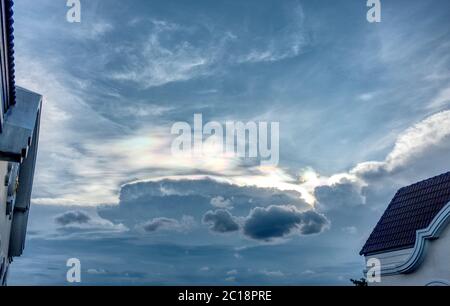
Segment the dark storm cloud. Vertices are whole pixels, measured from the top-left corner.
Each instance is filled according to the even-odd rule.
[[[91,217],[85,212],[81,211],[69,211],[55,217],[55,222],[60,225],[65,226],[75,224],[86,224],[90,222],[91,221]]]
[[[226,233],[238,231],[240,227],[233,216],[226,210],[218,210],[214,211],[210,211],[205,214],[203,218],[203,222],[210,225],[210,230],[214,232],[222,233]]]
[[[270,206],[266,208],[259,207],[252,209],[252,210],[243,227],[244,234],[252,239],[264,241],[270,241],[279,238],[283,238],[291,234],[297,233],[301,235],[308,235],[321,233],[328,226],[329,222],[326,217],[314,211],[310,211],[302,212],[293,206]]]

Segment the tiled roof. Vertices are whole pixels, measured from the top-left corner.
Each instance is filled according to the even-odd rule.
[[[415,247],[416,231],[427,228],[436,216],[450,201],[450,172],[444,174],[426,180],[401,189],[397,193],[379,221],[360,253],[362,255],[384,252]]]
[[[14,25],[13,12],[13,8],[14,2],[11,0],[6,0],[5,5],[6,13],[5,11],[6,19],[6,28],[8,55],[8,74],[9,78],[10,102],[11,105],[14,105],[16,101],[15,74],[15,69],[14,46],[14,30],[13,23]]]

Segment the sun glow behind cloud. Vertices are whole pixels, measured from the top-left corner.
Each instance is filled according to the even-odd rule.
[[[134,19],[126,23],[127,30],[142,29],[134,42],[141,48],[133,48],[108,42],[121,29],[105,15],[92,24],[88,15],[79,30],[65,25],[57,28],[48,20],[41,22],[36,30],[48,33],[52,30],[52,36],[69,37],[80,45],[87,41],[99,47],[100,51],[76,71],[69,70],[63,57],[50,61],[42,61],[52,54],[37,56],[33,53],[36,48],[26,48],[29,37],[25,36],[19,42],[17,66],[18,83],[44,95],[45,99],[42,127],[41,149],[35,188],[35,203],[94,205],[106,203],[117,203],[120,184],[135,180],[175,176],[189,178],[195,175],[208,175],[229,180],[235,184],[256,186],[299,191],[309,204],[315,205],[314,190],[319,185],[331,185],[344,179],[357,182],[357,171],[370,169],[376,170],[397,160],[398,149],[394,150],[386,161],[355,164],[347,161],[346,168],[341,167],[336,175],[331,172],[320,175],[314,169],[299,170],[291,167],[288,162],[279,167],[250,166],[235,156],[223,153],[213,145],[205,146],[203,157],[170,155],[171,137],[168,126],[154,121],[144,122],[148,116],[161,117],[181,106],[156,103],[151,105],[134,103],[117,88],[128,82],[136,89],[161,88],[168,85],[181,84],[199,80],[203,77],[224,76],[229,68],[274,65],[281,65],[285,60],[294,63],[313,44],[308,30],[321,30],[306,24],[304,8],[295,0],[289,8],[285,7],[278,12],[281,23],[262,40],[246,36],[250,30],[257,30],[261,24],[249,25],[248,30],[229,26],[216,28],[211,20],[185,26],[178,21],[161,18]],[[93,80],[77,75],[79,71],[93,73],[85,67],[94,63],[109,73],[101,77],[103,82],[112,78],[117,83],[101,90],[118,99],[117,104],[126,106],[117,110],[110,101],[104,102],[109,108],[101,111],[94,108],[96,101],[88,101],[89,96],[94,95]],[[288,136],[294,138],[310,128],[323,143],[323,134],[338,127],[339,122],[327,122],[319,117],[307,118],[310,113],[305,106],[304,121],[289,117],[288,127],[293,134]],[[407,34],[400,32],[397,36],[387,34],[377,56],[383,61],[396,54],[391,47]],[[359,96],[352,94],[360,103],[363,99],[367,108],[383,98],[384,91],[378,88],[366,90],[364,95],[358,87]],[[311,150],[313,140],[299,138],[290,150],[294,154],[322,154],[322,150]],[[268,95],[271,104],[281,99],[282,93],[293,83],[283,78],[269,86],[278,89]],[[446,106],[448,82],[434,94],[434,101],[428,104],[434,108]],[[130,128],[125,121],[111,119],[110,113],[119,113],[139,120],[138,129]],[[271,110],[272,116],[281,117],[298,113],[297,109],[284,111],[282,106],[261,110],[262,115]],[[441,62],[449,59],[444,46],[436,49],[430,57],[439,57]],[[301,71],[311,66],[306,75],[320,76],[319,66],[312,65],[296,67]],[[447,75],[441,66],[423,70],[432,75]],[[311,124],[329,124],[333,129],[294,125],[301,121]],[[33,28],[29,18],[18,21],[24,29]],[[352,114],[354,125],[362,126],[360,113]],[[214,88],[208,97],[213,99],[224,92]],[[247,91],[264,91],[263,85],[255,89],[249,81]],[[111,63],[119,59],[123,61],[118,67],[111,68]],[[378,32],[367,35],[366,40],[374,40]],[[306,80],[295,74],[295,84]],[[78,59],[75,53],[67,53],[67,57]],[[258,108],[249,118],[259,117]],[[405,139],[400,139],[398,146],[405,147]],[[310,164],[303,160],[300,167],[306,167]],[[411,49],[411,57],[418,47],[414,45]],[[295,95],[295,101],[308,102]],[[188,98],[190,89],[182,88]],[[325,111],[321,110],[311,112],[319,115]],[[340,153],[331,152],[328,159]],[[197,42],[199,32],[204,39]],[[406,122],[418,122],[414,117]],[[326,109],[333,110],[332,106],[327,104]],[[361,132],[363,138],[371,136]],[[291,71],[285,65],[283,71]],[[243,80],[252,79],[247,75]],[[352,61],[362,60],[352,57]],[[396,31],[404,30],[400,26]],[[369,54],[374,54],[372,47]]]

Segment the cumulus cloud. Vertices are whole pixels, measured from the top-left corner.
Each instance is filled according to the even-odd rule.
[[[210,211],[205,214],[203,218],[203,222],[210,225],[210,230],[214,232],[221,233],[225,233],[234,232],[238,231],[240,227],[235,218],[226,210],[217,210],[215,211]]]
[[[302,198],[302,194],[294,190],[283,190],[271,187],[262,187],[240,184],[236,184],[231,180],[210,176],[182,176],[180,177],[166,178],[143,181],[138,181],[123,185],[120,194],[120,200],[130,204],[141,199],[147,199],[152,197],[191,196],[195,196],[203,197],[208,199],[208,205],[220,203],[223,204],[226,199],[233,199],[233,205],[237,208],[242,205],[247,205],[250,199],[264,206],[269,205],[277,205],[283,202],[288,202],[302,208],[306,208],[310,207]]]
[[[197,220],[201,220],[207,211],[213,210],[210,203],[219,204],[228,204],[227,199],[232,199],[233,215],[239,217],[246,217],[251,209],[257,205],[261,207],[289,203],[301,209],[307,209],[311,208],[301,197],[301,193],[294,191],[284,191],[273,188],[261,188],[250,186],[239,186],[228,182],[207,177],[197,178],[178,178],[141,181],[123,185],[120,192],[120,203],[116,206],[107,206],[99,207],[98,212],[101,216],[114,222],[123,222],[130,227],[134,227],[137,223],[143,223],[158,217],[164,217],[179,220],[184,216],[193,216]]]
[[[378,162],[367,162],[359,164],[350,172],[360,177],[369,179],[379,177],[389,173],[393,173],[402,169],[411,164],[416,160],[424,157],[427,153],[448,143],[450,136],[450,111],[443,111],[429,117],[409,128],[398,137],[396,141],[393,149],[388,155],[384,161]]]
[[[75,232],[85,232],[87,231],[101,233],[99,232],[108,233],[113,233],[124,232],[129,231],[127,227],[120,223],[116,224],[108,220],[102,218],[95,214],[96,213],[90,214],[86,211],[78,210],[68,211],[55,216],[54,221],[60,226],[59,231],[70,233]]]
[[[360,184],[346,179],[343,179],[339,181],[330,185],[325,185],[316,187],[314,191],[314,195],[318,203],[318,208],[325,210],[341,209],[343,207],[353,207],[365,204],[366,199],[362,194],[362,188]]]
[[[244,234],[252,239],[269,242],[273,240],[284,238],[293,234],[305,235],[318,234],[325,230],[328,226],[329,222],[325,216],[312,210],[303,212],[298,210],[295,206],[270,206],[266,208],[259,207],[252,209],[244,224],[243,229]]]
[[[334,210],[344,207],[353,208],[358,207],[369,202],[384,207],[398,188],[446,171],[441,165],[447,164],[450,160],[445,153],[450,147],[450,111],[442,111],[426,118],[401,133],[397,138],[392,149],[383,161],[371,161],[359,163],[347,173],[339,174],[332,176],[327,180],[317,185],[314,189],[313,194],[317,203],[317,208],[326,211]]]
[[[181,221],[174,219],[162,217],[152,219],[145,223],[139,226],[147,233],[156,232],[161,230],[170,231],[176,231],[189,230],[195,223],[194,219],[190,216],[183,216]]]
[[[217,208],[223,208],[223,209],[227,208],[231,208],[232,204],[231,200],[229,199],[225,199],[224,197],[220,196],[219,196],[211,199],[211,205]]]
[[[182,232],[195,220],[199,220],[209,227],[209,231],[213,233],[234,233],[229,239],[244,240],[249,237],[260,242],[269,242],[295,234],[308,235],[321,233],[328,226],[328,219],[316,211],[312,211],[310,205],[306,204],[297,191],[284,191],[273,188],[261,188],[246,186],[240,186],[209,178],[196,179],[178,178],[144,181],[123,185],[120,195],[120,202],[118,206],[104,206],[97,209],[100,216],[115,223],[122,222],[130,228],[134,228],[149,233],[165,230],[173,233]],[[190,232],[199,241],[209,241],[214,244],[214,238],[202,227],[197,227]],[[232,212],[225,208],[211,209],[211,205],[229,207],[232,201]],[[192,216],[191,223],[186,222],[185,216]]]
[[[156,218],[144,224],[142,227],[146,232],[154,232],[160,229],[167,229],[176,228],[180,225],[179,224],[177,220],[168,218],[162,218]]]
[[[448,171],[445,166],[450,162],[450,158],[447,153],[450,148],[450,111],[443,111],[427,117],[399,134],[391,150],[383,160],[359,163],[348,172],[333,175],[317,183],[313,190],[317,210],[326,212],[327,216],[343,233],[354,234],[363,233],[367,227],[378,219],[397,190],[402,187],[441,173]],[[349,220],[353,223],[350,227]],[[370,217],[371,213],[376,215]]]
[[[71,211],[64,213],[57,216],[55,218],[56,223],[60,225],[65,226],[73,224],[86,224],[90,222],[91,221],[91,217],[86,213],[82,211]]]

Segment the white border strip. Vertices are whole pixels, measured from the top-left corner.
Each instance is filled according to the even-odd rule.
[[[428,246],[428,241],[431,240],[438,239],[440,235],[445,228],[450,222],[450,201],[444,207],[436,216],[428,227],[424,229],[418,230],[416,233],[416,240],[414,248],[412,253],[408,259],[403,263],[393,267],[389,267],[384,269],[382,268],[381,274],[385,276],[388,275],[404,274],[412,272],[419,267],[425,257]]]

